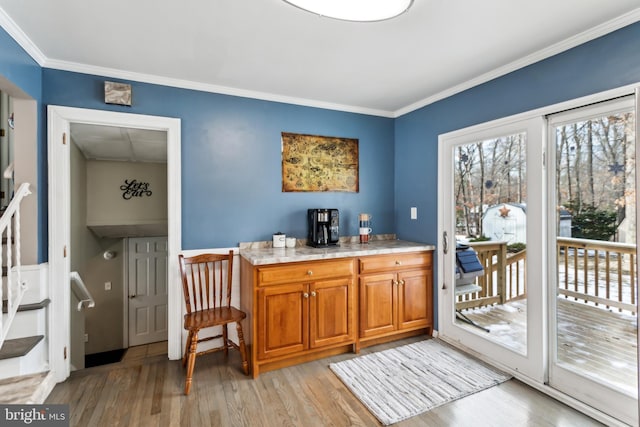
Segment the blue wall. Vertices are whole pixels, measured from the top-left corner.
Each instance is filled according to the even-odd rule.
[[[640,23],[636,23],[580,46],[422,108],[396,119],[395,126],[395,182],[396,232],[399,238],[434,243],[439,243],[437,235],[437,183],[438,135],[462,128],[626,85],[640,82]],[[418,206],[418,220],[409,220],[410,206]],[[434,290],[437,305],[437,284]]]
[[[18,44],[13,38],[0,28],[0,74],[32,98],[38,101],[41,99],[42,87],[42,72],[40,67]]]
[[[275,230],[300,237],[305,234],[304,212],[308,207],[334,207],[342,210],[341,224],[344,234],[356,234],[356,216],[359,211],[374,214],[374,233],[397,233],[400,238],[431,243],[437,243],[437,138],[439,134],[581,96],[640,81],[640,22],[593,41],[400,117],[396,120],[201,92],[133,82],[133,108],[103,104],[103,77],[40,68],[4,31],[0,29],[0,73],[38,101],[39,115],[39,259],[46,262],[47,232],[45,105],[51,104],[182,118],[183,212],[183,247],[187,249],[232,246],[241,241],[268,240]],[[360,193],[282,193],[280,171],[280,131],[360,138]],[[418,206],[418,221],[409,220],[410,206]]]
[[[7,80],[16,88],[23,92],[19,97],[35,100],[38,113],[37,121],[38,125],[37,133],[38,155],[37,161],[37,170],[45,173],[39,172],[37,182],[33,183],[37,191],[38,203],[38,250],[37,257],[39,262],[46,261],[47,240],[47,206],[46,165],[47,160],[46,153],[46,110],[41,102],[42,92],[42,70],[35,60],[24,51],[13,38],[0,28],[0,75]],[[16,122],[18,126],[20,118],[16,116]]]
[[[340,209],[341,235],[357,235],[357,213],[368,212],[374,215],[374,233],[394,233],[393,183],[394,129],[392,119],[229,96],[149,84],[132,82],[133,106],[127,107],[104,104],[103,77],[48,69],[43,69],[43,103],[76,107],[181,118],[182,124],[182,216],[183,249],[190,249],[234,246],[243,241],[270,240],[273,233],[280,231],[295,237],[306,237],[306,209],[321,207]],[[281,131],[309,134],[359,138],[360,171],[358,193],[283,193],[281,178]]]

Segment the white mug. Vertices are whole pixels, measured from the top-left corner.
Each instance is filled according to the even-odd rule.
[[[285,246],[286,235],[284,234],[274,234],[273,237],[273,242],[272,246],[275,248],[284,248]]]
[[[359,234],[362,235],[368,235],[372,233],[372,228],[366,227],[360,227],[359,230]]]
[[[296,245],[296,238],[292,237],[287,237],[286,240],[286,247],[289,248],[294,248]]]

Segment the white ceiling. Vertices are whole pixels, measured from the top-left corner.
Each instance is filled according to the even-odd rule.
[[[433,101],[616,29],[640,19],[640,0],[416,0],[408,12],[395,19],[372,23],[353,23],[315,16],[279,0],[111,0],[107,2],[80,0],[0,0],[0,23],[42,66],[265,99],[394,117]]]
[[[163,163],[167,163],[167,132],[161,131],[104,126],[87,124],[71,123],[70,128],[71,139],[87,159],[94,160]]]

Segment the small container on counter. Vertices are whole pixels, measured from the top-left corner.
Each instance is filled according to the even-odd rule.
[[[272,244],[273,248],[284,248],[286,243],[286,235],[280,232],[273,234],[273,242]]]

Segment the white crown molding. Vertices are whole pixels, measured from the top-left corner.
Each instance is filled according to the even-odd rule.
[[[46,60],[45,55],[40,50],[22,30],[6,13],[1,7],[0,9],[0,25],[33,59],[42,67]]]
[[[41,67],[141,82],[201,91],[289,104],[391,118],[396,118],[486,82],[570,49],[636,22],[640,20],[640,7],[634,10],[532,54],[416,102],[395,111],[390,111],[333,103],[322,101],[248,90],[153,75],[71,62],[48,59],[13,20],[0,7],[0,25]]]
[[[576,35],[520,59],[498,68],[424,99],[397,110],[394,112],[393,117],[396,118],[476,86],[524,67],[535,63],[585,43],[634,23],[640,20],[640,7],[630,12]]]
[[[275,94],[191,81],[141,73],[64,61],[52,60],[47,60],[43,67],[54,69],[128,80],[200,91],[283,103],[354,113],[392,118],[394,112],[340,104]]]

